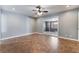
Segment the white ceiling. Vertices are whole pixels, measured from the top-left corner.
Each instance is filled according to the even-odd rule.
[[[25,14],[25,15],[34,17],[34,14],[32,10],[35,9],[36,5],[3,5],[0,7],[4,10],[18,13]],[[71,6],[67,8],[66,5],[42,5],[40,6],[46,9],[44,10],[48,10],[48,13],[45,15],[48,15],[60,12],[65,11],[71,9],[78,8],[79,6],[79,5],[69,5]],[[15,10],[11,9],[14,8],[15,8]]]

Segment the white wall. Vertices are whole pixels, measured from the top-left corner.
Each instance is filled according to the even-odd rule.
[[[53,17],[50,16],[48,17],[43,18],[45,17],[41,18],[40,17],[37,21],[37,32],[39,32],[43,33],[44,31],[44,27],[43,26],[45,21],[53,21],[53,18],[57,18],[55,17],[59,18],[56,16],[51,16]]]
[[[24,15],[19,14],[5,11],[2,11],[2,15],[1,18],[2,16],[1,21],[2,19],[1,23],[2,21],[1,25],[2,23],[1,27],[2,25],[1,31],[2,29],[1,33],[2,31],[2,38],[8,38],[6,37],[16,36],[29,33],[32,33],[32,24],[33,26],[32,21],[34,21],[30,18]]]
[[[73,11],[68,11],[63,13],[59,15],[59,36],[71,38],[76,39],[78,39],[78,33],[77,35],[78,29],[77,31],[78,23],[78,10],[71,10]]]
[[[0,12],[0,40],[1,38],[1,10]]]
[[[2,23],[1,22],[2,25],[0,27],[2,26],[1,30],[2,34],[3,39],[4,38],[14,36],[25,34],[35,32],[41,32],[42,34],[43,30],[43,20],[48,20],[53,18],[55,16],[53,15],[51,16],[40,18],[36,20],[30,18],[24,15],[19,14],[15,13],[8,12],[6,11],[2,11],[2,16],[0,20]],[[73,11],[69,11],[54,15],[56,16],[59,16],[59,36],[71,38],[77,39],[78,37],[78,25],[77,27],[78,23],[78,10],[71,10]]]
[[[46,17],[39,18],[38,21],[38,27],[37,25],[38,29],[38,32],[42,32],[43,31],[42,27],[43,29],[42,25],[43,26],[42,20],[47,20],[51,19],[55,16],[58,16],[59,18],[59,36],[64,37],[76,39],[78,39],[78,10],[70,10],[72,11],[68,11],[57,14]]]
[[[78,11],[78,41],[79,39],[79,9]]]

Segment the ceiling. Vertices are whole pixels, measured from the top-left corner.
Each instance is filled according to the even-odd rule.
[[[29,16],[34,17],[35,16],[32,10],[36,8],[35,7],[38,5],[4,5],[0,6],[2,9],[7,11],[19,13]],[[66,7],[66,5],[42,5],[40,6],[46,9],[44,10],[48,10],[48,13],[44,15],[49,15],[53,14],[64,11],[72,9],[77,8],[79,7],[79,5],[70,5],[70,7]]]

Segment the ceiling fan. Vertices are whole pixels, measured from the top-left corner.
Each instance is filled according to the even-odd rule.
[[[43,8],[39,5],[34,8],[36,9],[31,10],[37,15],[42,15],[47,13],[48,11],[43,9],[46,9],[44,8]]]

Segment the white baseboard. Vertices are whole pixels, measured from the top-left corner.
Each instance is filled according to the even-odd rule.
[[[28,33],[26,34],[25,34],[14,36],[9,37],[0,39],[0,40],[4,40],[14,38],[24,36],[31,35],[35,33]]]
[[[59,36],[55,36],[53,37],[62,38],[68,40],[79,41],[78,39],[74,39],[66,37]],[[36,32],[34,33],[41,34],[50,35],[48,34]]]
[[[31,35],[34,34],[42,34],[46,35],[48,34],[37,32],[32,32],[34,33],[29,33],[20,35],[9,37],[1,39],[0,40],[4,40],[14,38],[18,37]],[[65,37],[57,36],[59,38],[67,39],[68,40],[79,41],[79,40],[74,39]]]
[[[44,34],[46,33],[35,32],[32,34]]]
[[[46,35],[48,34],[37,32],[32,32],[34,33],[29,33],[20,35],[8,37],[0,39],[0,40],[4,40],[14,38],[24,36],[35,34],[42,34]]]
[[[75,39],[64,37],[59,36],[59,38],[62,38],[68,40],[79,41],[78,39]]]

